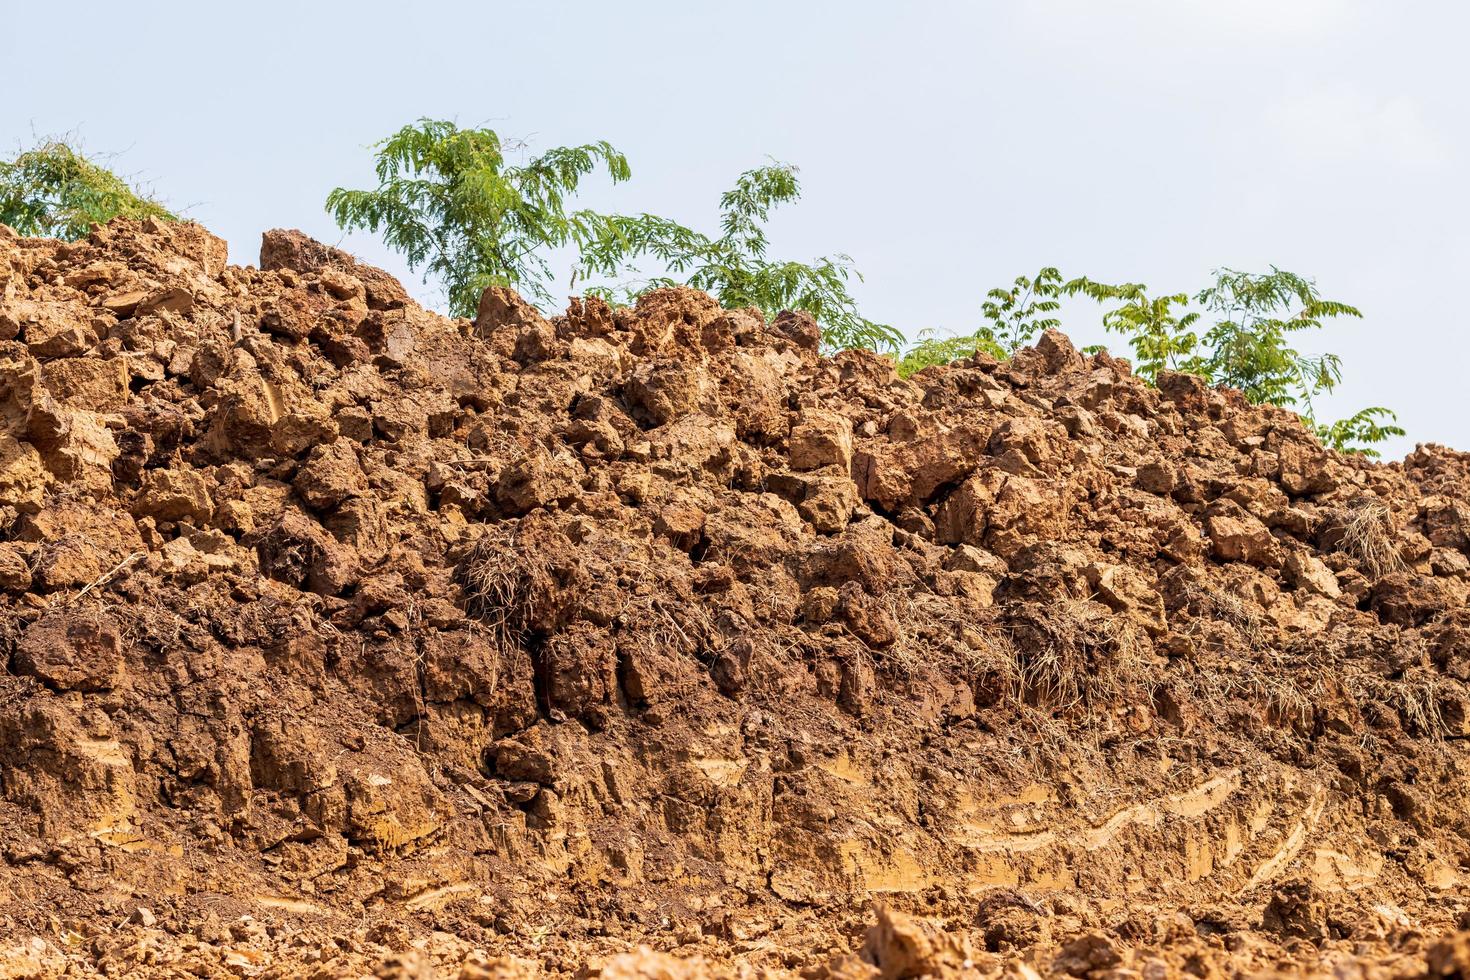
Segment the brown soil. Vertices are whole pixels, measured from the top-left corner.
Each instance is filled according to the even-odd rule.
[[[510,977],[565,973],[609,977],[1207,976],[1284,971],[1371,977],[1470,976],[1470,935],[1453,935],[1470,909],[1470,609],[1470,456],[1431,446],[1386,466],[1325,452],[1294,417],[1176,374],[1151,390],[1109,355],[1085,356],[1053,332],[1006,364],[982,356],[903,381],[876,355],[821,356],[810,319],[725,309],[695,291],[657,290],[630,310],[582,300],[549,322],[508,291],[489,291],[474,322],[426,313],[387,275],[291,231],[266,234],[259,269],[227,266],[224,245],[197,226],[115,222],[80,243],[0,238],[0,976],[107,975]]]

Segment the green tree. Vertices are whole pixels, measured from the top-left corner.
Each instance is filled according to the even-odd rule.
[[[1181,312],[1190,302],[1183,292],[1150,299],[1143,285],[1101,286],[1088,294],[1100,299],[1120,298],[1124,303],[1104,314],[1104,327],[1127,337],[1137,357],[1139,374],[1154,383],[1162,370],[1174,370],[1201,375],[1213,384],[1236,388],[1250,401],[1295,409],[1325,444],[1339,450],[1378,456],[1372,445],[1403,434],[1392,411],[1382,406],[1367,407],[1349,418],[1327,424],[1316,421],[1314,398],[1333,391],[1341,379],[1341,360],[1335,353],[1307,356],[1294,347],[1290,337],[1303,331],[1324,329],[1333,318],[1363,316],[1349,304],[1323,298],[1312,280],[1272,266],[1267,273],[1249,273],[1226,268],[1215,271],[1215,281],[1193,297],[1202,310]],[[1194,328],[1205,316],[1214,321],[1201,337]]]
[[[1043,267],[1035,277],[1017,276],[1010,288],[1000,287],[990,290],[981,308],[982,316],[987,322],[980,327],[977,337],[996,346],[1011,356],[1043,331],[1060,326],[1060,321],[1054,314],[1060,309],[1060,299],[1069,288],[1055,267]]]
[[[1007,358],[1046,329],[1057,326],[1061,298],[1082,295],[1112,306],[1103,313],[1104,329],[1124,336],[1133,351],[1137,373],[1153,385],[1164,370],[1197,374],[1213,384],[1237,388],[1251,401],[1295,409],[1325,444],[1340,451],[1379,456],[1373,445],[1404,434],[1393,412],[1382,406],[1367,407],[1350,417],[1327,424],[1316,421],[1313,398],[1334,390],[1341,378],[1341,362],[1337,354],[1303,355],[1291,342],[1292,334],[1323,328],[1334,318],[1362,316],[1352,305],[1322,298],[1313,281],[1273,266],[1268,273],[1256,274],[1219,269],[1212,284],[1194,295],[1179,293],[1151,296],[1146,285],[1135,283],[1112,285],[1085,278],[1066,280],[1056,268],[1045,267],[1034,277],[1019,276],[1011,287],[991,290],[981,310],[986,322],[971,336],[938,339],[930,332],[900,358],[897,370],[903,376],[983,350]],[[1215,321],[1201,333],[1205,318]]]
[[[1361,311],[1344,303],[1323,299],[1312,281],[1273,266],[1268,274],[1255,274],[1226,269],[1217,270],[1215,283],[1197,293],[1196,301],[1217,319],[1203,339],[1209,350],[1204,373],[1215,383],[1239,389],[1250,401],[1288,407],[1300,406],[1309,418],[1314,395],[1331,391],[1341,379],[1341,359],[1333,353],[1310,358],[1289,345],[1290,335],[1311,329],[1322,329],[1328,320],[1344,316],[1361,318]]]
[[[706,291],[728,307],[755,306],[769,318],[786,309],[810,312],[821,328],[827,349],[864,348],[897,351],[904,338],[896,329],[861,316],[848,287],[852,279],[862,280],[848,255],[821,256],[810,263],[769,259],[766,226],[773,208],[800,199],[798,169],[790,164],[777,163],[743,172],[733,188],[721,195],[721,235],[712,237],[665,218],[647,214],[613,217],[603,226],[604,236],[582,248],[580,276],[617,276],[641,259],[654,258],[668,274],[642,282],[640,289],[681,283]],[[617,290],[595,288],[591,291],[617,299]]]
[[[513,286],[547,309],[555,303],[548,252],[565,246],[576,254],[571,285],[606,297],[628,298],[628,294],[596,283],[632,273],[639,261],[653,259],[663,267],[637,291],[678,282],[708,291],[727,306],[756,306],[772,317],[783,309],[806,310],[818,321],[829,349],[859,346],[896,349],[902,338],[896,329],[862,318],[847,286],[858,275],[847,256],[822,257],[811,263],[770,260],[765,225],[773,208],[800,198],[796,168],[780,163],[746,172],[721,199],[721,235],[712,238],[670,219],[648,214],[626,216],[566,208],[584,176],[601,167],[616,184],[631,177],[627,159],[606,141],[553,149],[522,166],[508,163],[500,136],[490,129],[461,129],[451,122],[422,119],[375,145],[378,188],[371,190],[334,189],[327,198],[327,208],[341,228],[383,232],[386,243],[444,286],[452,315],[472,316],[486,286]]]
[[[627,159],[606,141],[552,149],[522,165],[509,163],[500,137],[491,129],[461,129],[452,122],[421,119],[375,145],[378,188],[370,190],[333,189],[325,207],[342,229],[381,231],[388,246],[404,254],[411,268],[437,278],[445,291],[452,316],[473,316],[482,292],[491,285],[511,286],[543,305],[550,303],[553,275],[545,251],[567,245],[580,247],[598,237],[606,217],[589,210],[568,211],[565,204],[587,174],[602,167],[615,184],[631,177]]]
[[[75,240],[87,236],[93,223],[104,223],[117,216],[136,219],[151,217],[175,221],[177,216],[120,177],[61,140],[47,140],[7,161],[0,161],[0,221],[23,235]]]
[[[1098,300],[1120,299],[1122,304],[1104,313],[1103,325],[1106,330],[1123,335],[1133,350],[1136,372],[1152,384],[1156,384],[1160,371],[1181,371],[1198,374],[1208,374],[1208,367],[1200,349],[1200,338],[1193,329],[1201,315],[1196,311],[1183,312],[1177,308],[1189,306],[1188,294],[1180,293],[1149,297],[1146,285],[1132,283],[1116,286],[1090,284],[1087,294]]]

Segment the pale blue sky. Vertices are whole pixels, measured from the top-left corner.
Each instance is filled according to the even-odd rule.
[[[78,130],[90,150],[119,152],[117,169],[146,176],[161,196],[228,239],[235,262],[255,262],[262,229],[295,226],[329,242],[341,240],[321,206],[333,185],[366,186],[372,174],[368,144],[422,114],[491,126],[541,147],[606,137],[631,157],[634,182],[613,189],[595,181],[583,201],[608,209],[652,211],[708,225],[720,192],[738,172],[771,156],[801,166],[806,196],[772,224],[773,252],[792,259],[845,250],[868,278],[857,290],[867,314],[913,334],[925,327],[972,330],[985,289],[1049,263],[1071,276],[1141,280],[1160,290],[1198,290],[1216,265],[1258,269],[1272,263],[1315,277],[1325,294],[1359,305],[1368,316],[1305,344],[1342,353],[1347,376],[1324,416],[1379,402],[1396,408],[1411,437],[1391,447],[1397,456],[1419,440],[1470,447],[1470,354],[1460,293],[1470,254],[1465,182],[1470,122],[1462,105],[1470,78],[1463,51],[1470,9],[1451,2],[1344,0],[1024,0],[1012,2],[596,2],[88,3],[8,3],[1,49],[0,139],[7,150],[35,135]],[[1095,307],[1078,307],[1066,325],[1079,344],[1102,341]],[[368,237],[351,236],[345,246],[411,280],[401,263]]]

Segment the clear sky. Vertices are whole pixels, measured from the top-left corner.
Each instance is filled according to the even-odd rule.
[[[321,208],[331,187],[370,185],[370,143],[420,115],[490,126],[539,148],[605,137],[630,156],[635,179],[614,189],[593,181],[582,201],[605,209],[652,211],[708,227],[720,193],[738,172],[772,157],[801,166],[805,198],[772,223],[773,254],[797,259],[847,251],[867,278],[857,291],[866,314],[904,329],[973,330],[985,290],[1044,264],[1097,279],[1142,281],[1162,291],[1196,291],[1218,265],[1257,270],[1272,264],[1315,277],[1324,294],[1362,307],[1367,318],[1303,340],[1306,350],[1340,352],[1346,379],[1321,413],[1332,418],[1371,403],[1393,406],[1410,434],[1389,456],[1428,440],[1470,449],[1470,337],[1464,327],[1463,275],[1470,264],[1467,176],[1470,7],[1444,0],[980,0],[967,3],[850,0],[426,2],[17,2],[8,5],[0,38],[0,139],[8,150],[37,136],[77,131],[88,150],[116,152],[115,169],[148,178],[158,195],[230,241],[234,262],[255,262],[262,229],[295,226],[413,280],[401,263],[367,236],[341,237]],[[1064,325],[1079,344],[1102,341],[1096,307],[1077,306]]]

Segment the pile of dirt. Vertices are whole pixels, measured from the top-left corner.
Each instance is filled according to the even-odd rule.
[[[1297,968],[1366,976],[1460,975],[1470,938],[1433,942],[1462,924],[1470,859],[1470,609],[1470,456],[1429,445],[1389,466],[1324,451],[1295,416],[1173,374],[1152,390],[1106,353],[1084,357],[1056,332],[1004,363],[983,355],[901,381],[888,360],[860,351],[825,357],[810,317],[727,309],[691,290],[656,290],[624,310],[588,298],[549,321],[507,289],[488,290],[473,322],[424,312],[390,276],[294,232],[267,232],[258,268],[227,266],[225,245],[194,224],[115,221],[79,243],[0,237],[0,975],[112,974],[648,977],[1169,976]]]

